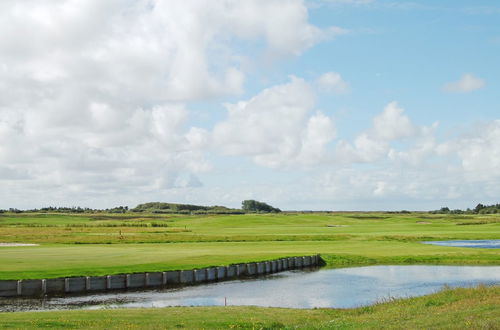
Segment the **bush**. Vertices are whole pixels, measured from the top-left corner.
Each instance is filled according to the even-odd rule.
[[[273,212],[277,213],[282,211],[281,210],[277,208],[275,208],[265,203],[253,200],[244,200],[242,203],[242,208],[244,211],[251,212],[264,212],[266,213]]]

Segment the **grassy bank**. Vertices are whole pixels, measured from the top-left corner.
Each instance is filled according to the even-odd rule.
[[[39,328],[62,329],[132,329],[136,328],[159,329],[176,329],[180,328],[193,329],[213,328],[226,329],[348,329],[353,328],[376,329],[427,329],[431,328],[450,329],[500,329],[500,287],[496,287],[487,287],[447,289],[433,295],[407,299],[400,299],[365,307],[353,309],[320,309],[304,310],[273,308],[241,307],[181,307],[177,308],[112,310],[11,313],[0,314],[0,325],[6,329],[24,329]]]
[[[463,264],[500,265],[500,251],[493,249],[456,248],[421,244],[421,240],[467,239],[491,239],[500,237],[500,217],[496,215],[454,215],[363,213],[344,213],[339,214],[299,214],[208,216],[111,215],[5,214],[0,217],[0,242],[36,243],[41,245],[26,247],[0,247],[0,279],[50,278],[63,276],[96,275],[192,268],[271,259],[281,257],[320,253],[330,267],[376,264]]]
[[[162,271],[180,269],[189,269],[214,265],[226,265],[231,263],[260,261],[284,256],[307,255],[321,253],[328,266],[333,267],[375,264],[462,264],[491,265],[500,264],[500,257],[498,251],[491,249],[480,251],[476,249],[440,247],[413,242],[385,241],[319,241],[309,242],[299,241],[297,242],[236,242],[147,244],[77,245],[57,245],[29,247],[2,248],[0,258],[0,279],[21,279],[50,278],[63,276],[94,275],[101,275],[148,271]]]

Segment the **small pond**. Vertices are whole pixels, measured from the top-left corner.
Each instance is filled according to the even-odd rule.
[[[456,247],[477,248],[500,248],[500,240],[449,240],[447,241],[427,241],[422,243],[442,246]]]
[[[437,291],[446,285],[453,287],[464,287],[477,285],[482,283],[487,285],[500,284],[500,266],[375,266],[335,269],[289,271],[251,279],[227,281],[173,289],[109,293],[81,296],[71,296],[41,300],[31,299],[0,300],[0,311],[66,309],[136,308],[145,307],[186,306],[223,306],[226,300],[227,305],[250,305],[270,307],[306,308],[323,307],[347,308],[372,304],[386,299],[424,295]]]

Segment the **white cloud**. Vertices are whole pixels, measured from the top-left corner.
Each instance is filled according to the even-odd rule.
[[[409,118],[404,115],[404,109],[398,106],[398,102],[390,102],[384,109],[384,111],[373,119],[373,126],[372,135],[383,140],[395,140],[415,136],[418,130],[411,122]]]
[[[485,81],[481,79],[470,74],[464,74],[461,79],[455,82],[451,82],[444,85],[443,90],[447,92],[464,93],[469,92],[483,88],[485,85]]]
[[[343,94],[349,92],[350,88],[348,82],[344,81],[342,77],[339,73],[335,72],[328,72],[323,74],[317,79],[317,83],[320,89],[333,92],[337,94]]]
[[[464,174],[464,178],[472,182],[495,180],[500,179],[500,120],[496,120],[491,122],[478,124],[466,134],[442,143],[439,147],[443,152],[444,155],[456,155],[460,162],[460,171]]]
[[[319,112],[311,116],[315,101],[315,96],[309,84],[301,78],[291,77],[291,81],[286,84],[274,86],[263,91],[249,100],[226,105],[228,112],[228,118],[215,126],[213,133],[215,143],[219,150],[228,155],[237,155],[250,156],[258,164],[269,167],[289,166],[296,163],[303,164],[309,164],[319,162],[323,157],[326,145],[335,137],[335,129],[332,119]]]
[[[359,134],[352,143],[344,140],[340,140],[337,145],[336,152],[336,160],[345,163],[353,163],[357,162],[366,163],[375,162],[387,158],[394,154],[394,150],[391,147],[391,142],[413,138],[420,136],[426,131],[426,127],[416,127],[404,113],[404,109],[400,108],[396,102],[391,102],[385,107],[383,112],[373,118],[373,126],[369,129]]]
[[[243,93],[249,64],[261,55],[286,56],[299,55],[316,43],[346,32],[338,27],[319,28],[309,23],[308,11],[303,1],[256,0],[250,1],[145,0],[133,1],[110,0],[66,1],[28,0],[24,1],[1,1],[0,6],[0,34],[9,38],[0,38],[0,179],[2,185],[0,200],[12,206],[30,199],[32,204],[86,200],[97,206],[108,206],[110,200],[125,200],[134,194],[145,195],[201,185],[197,175],[210,169],[205,150],[211,145],[211,134],[207,128],[191,127],[187,103]]]

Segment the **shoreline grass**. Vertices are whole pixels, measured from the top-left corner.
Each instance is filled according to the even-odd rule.
[[[147,309],[71,310],[61,311],[0,313],[0,323],[3,329],[33,329],[37,328],[64,329],[131,329],[135,328],[162,329],[288,329],[426,329],[434,328],[447,329],[469,328],[474,329],[500,329],[500,286],[479,286],[472,288],[446,288],[436,293],[419,297],[391,300],[364,307],[348,309],[297,309],[246,307],[175,307]]]

